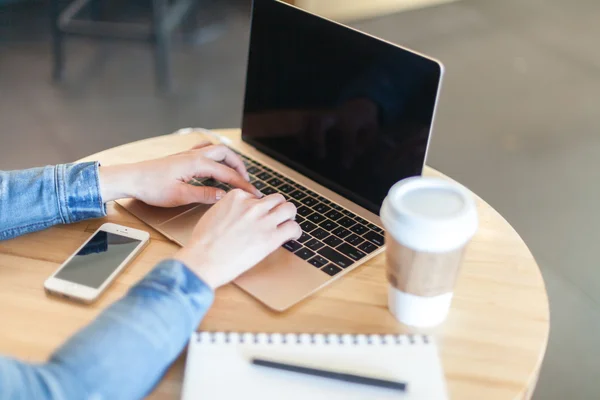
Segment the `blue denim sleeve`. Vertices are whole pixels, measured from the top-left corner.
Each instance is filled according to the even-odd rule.
[[[80,221],[85,219],[102,217],[107,214],[100,193],[98,173],[98,163],[93,162],[61,165],[30,169],[21,171],[0,171],[0,240],[4,240],[35,231],[41,230],[60,223],[66,224]]]
[[[182,351],[190,337],[213,302],[214,292],[184,265],[177,261],[169,260],[161,263],[129,291],[127,295],[100,314],[95,320],[72,337],[53,354],[46,364],[34,365],[0,357],[0,399],[91,399],[100,400],[139,399],[148,394],[160,379],[170,365]]]

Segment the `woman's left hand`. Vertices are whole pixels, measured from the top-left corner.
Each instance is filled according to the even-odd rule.
[[[103,202],[131,197],[142,201],[150,205],[165,207],[173,207],[195,203],[214,204],[226,194],[222,189],[212,187],[196,186],[186,183],[195,178],[209,177],[245,191],[259,198],[263,195],[248,181],[249,177],[242,160],[235,152],[223,145],[214,145],[208,142],[203,142],[190,150],[161,158],[137,163],[100,167],[100,184]]]

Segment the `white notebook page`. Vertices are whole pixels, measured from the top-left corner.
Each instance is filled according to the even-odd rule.
[[[183,400],[201,399],[309,399],[314,400],[357,399],[417,399],[428,400],[447,399],[444,377],[435,343],[427,336],[368,335],[303,335],[212,333],[204,332],[192,335],[188,352],[183,393]],[[268,360],[377,378],[404,382],[408,385],[405,393],[390,389],[379,388],[257,366],[251,363],[251,358],[263,358]]]

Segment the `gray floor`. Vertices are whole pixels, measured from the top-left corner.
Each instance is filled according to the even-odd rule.
[[[550,296],[552,323],[550,343],[535,399],[600,399],[597,379],[600,374],[600,273],[596,249],[600,224],[598,174],[600,167],[600,23],[600,2],[594,0],[466,0],[456,3],[355,23],[363,30],[431,54],[446,63],[447,74],[428,163],[469,186],[502,213],[525,239],[541,266]],[[42,12],[34,7],[28,13],[0,11],[0,168],[16,168],[69,161],[118,144],[167,133],[183,126],[230,127],[239,126],[247,41],[248,18],[246,10],[226,9],[226,32],[216,40],[194,48],[179,47],[176,52],[177,93],[168,97],[155,96],[149,49],[139,45],[100,45],[81,41],[70,44],[68,82],[58,87],[49,82],[50,60],[46,20]]]

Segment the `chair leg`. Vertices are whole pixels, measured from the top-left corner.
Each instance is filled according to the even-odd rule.
[[[60,0],[50,0],[50,10],[52,33],[53,70],[52,75],[54,81],[62,81],[64,74],[65,55],[64,50],[64,36],[59,27],[60,5]]]
[[[168,0],[153,0],[153,24],[154,46],[154,51],[156,74],[156,80],[158,88],[162,92],[169,92],[172,86],[171,77],[171,63],[170,40],[170,33],[166,27],[165,20],[168,10]]]
[[[198,8],[197,1],[190,9],[183,19],[181,23],[181,31],[183,35],[185,41],[193,42],[194,37],[196,33],[199,29],[199,21],[197,17],[196,9]]]

